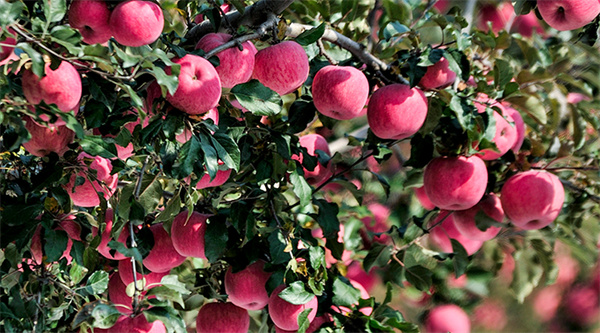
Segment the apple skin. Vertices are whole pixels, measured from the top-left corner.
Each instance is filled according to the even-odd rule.
[[[108,243],[113,240],[111,236],[114,218],[114,213],[112,208],[108,208],[106,211],[105,218],[106,225],[104,230],[101,236],[101,240],[96,250],[103,256],[111,260],[122,260],[127,258],[122,254],[117,251],[116,250],[114,256],[110,254],[111,250],[108,246]],[[130,233],[129,227],[127,223],[119,235],[117,241],[126,245],[127,247],[128,240]],[[95,238],[98,232],[98,228],[94,227],[92,229],[92,234]]]
[[[422,91],[416,87],[411,89],[408,85],[398,84],[391,84],[379,89],[372,94],[368,106],[367,115],[368,123],[373,133],[380,138],[387,139],[399,140],[410,137],[420,129],[426,119],[428,107],[427,99]]]
[[[484,328],[486,331],[501,332],[507,323],[507,318],[505,306],[501,302],[489,299],[483,300],[483,302],[473,309],[473,323],[478,326]]]
[[[556,30],[562,31],[578,29],[590,23],[600,12],[600,1],[594,0],[571,0],[567,1],[561,0],[545,0],[543,1],[538,1],[537,6],[540,14],[546,23]]]
[[[56,70],[52,70],[49,63],[45,63],[45,76],[41,79],[30,70],[24,70],[22,77],[22,87],[25,97],[30,104],[38,104],[44,101],[47,105],[55,104],[61,111],[66,112],[74,110],[78,105],[82,95],[82,83],[80,75],[74,67],[66,61],[62,61]]]
[[[515,109],[505,104],[504,103],[504,108],[506,112],[506,115],[510,117],[514,122],[516,133],[516,139],[514,145],[510,149],[517,153],[520,149],[524,141],[526,132],[525,124],[523,119],[520,113]]]
[[[81,241],[81,227],[78,223],[74,221],[75,217],[74,215],[65,215],[57,217],[60,221],[55,230],[62,230],[67,233],[68,239],[66,248],[59,260],[63,258],[67,259],[67,263],[69,266],[72,260],[70,253],[73,244],[73,240]],[[40,266],[43,262],[43,251],[41,238],[42,226],[40,223],[36,228],[32,237],[30,248],[33,260]]]
[[[279,297],[279,293],[286,288],[286,285],[280,285],[271,293],[268,305],[269,314],[275,325],[281,329],[290,331],[299,329],[298,322],[298,317],[303,310],[307,309],[311,309],[307,317],[310,323],[315,319],[318,306],[318,301],[316,296],[315,296],[305,304],[299,305],[295,305],[288,302]]]
[[[519,33],[523,36],[529,38],[536,34],[544,36],[545,32],[536,16],[534,11],[532,11],[527,14],[517,16],[512,26],[511,31],[515,31]]]
[[[181,65],[180,73],[178,77],[179,83],[174,95],[167,94],[167,100],[175,107],[191,115],[196,115],[205,113],[217,106],[221,95],[221,82],[217,71],[209,61],[201,57],[190,54],[188,54],[182,58],[174,60],[174,63]],[[165,72],[171,74],[170,68],[167,68]]]
[[[480,151],[484,154],[478,156],[484,160],[494,160],[499,158],[511,149],[515,145],[518,138],[517,127],[513,127],[510,122],[514,122],[514,120],[502,104],[490,99],[485,95],[481,94],[477,99],[475,105],[479,113],[485,113],[486,105],[497,107],[503,112],[501,114],[494,110],[493,115],[495,122],[495,136],[491,141],[495,144],[498,151],[491,149],[484,149]]]
[[[108,297],[110,301],[114,304],[116,309],[123,314],[129,315],[133,313],[132,307],[133,297],[128,296],[126,292],[127,285],[124,284],[120,277],[118,272],[115,272],[110,275],[108,286]]]
[[[488,31],[488,22],[491,22],[492,30],[493,33],[496,34],[502,30],[504,30],[507,24],[511,17],[514,13],[514,9],[513,5],[509,2],[504,2],[497,6],[493,4],[488,4],[481,7],[477,25],[480,30],[484,31]]]
[[[570,322],[578,324],[581,326],[592,326],[597,323],[600,316],[600,296],[597,290],[598,287],[594,285],[578,285],[569,290],[564,296],[565,312]]]
[[[469,333],[471,329],[470,319],[463,309],[453,304],[448,304],[446,305],[439,305],[430,310],[425,320],[425,332],[430,333],[444,333],[448,332],[457,333]]]
[[[244,83],[250,80],[252,76],[257,50],[255,46],[249,41],[242,43],[243,50],[241,51],[236,47],[225,50],[217,54],[220,63],[216,70],[220,78],[222,87],[227,88],[232,88],[238,84]],[[206,52],[208,52],[219,46],[228,42],[232,39],[231,35],[224,33],[210,33],[201,38],[195,49],[201,49]]]
[[[209,173],[205,173],[195,186],[196,189],[200,189],[216,187],[223,185],[229,178],[233,169],[228,169],[226,170],[218,170],[215,177],[211,182]]]
[[[109,21],[111,14],[106,3],[102,0],[76,0],[72,2],[68,12],[68,17],[69,25],[79,31],[83,38],[83,42],[90,44],[106,44],[112,35]]]
[[[267,87],[282,95],[288,94],[299,88],[308,79],[309,67],[308,56],[301,45],[293,41],[283,41],[285,42],[270,46],[257,52],[255,58],[255,63],[253,73],[253,77]]]
[[[347,272],[346,277],[359,283],[368,291],[366,292],[371,292],[375,286],[381,282],[379,276],[373,267],[368,274],[362,267],[360,262],[354,261],[349,264],[347,268]]]
[[[474,206],[478,203],[485,193],[488,179],[487,169],[483,160],[476,156],[464,157],[466,156],[450,157],[435,157],[426,167],[424,173],[424,186],[427,196],[433,204],[441,209],[452,210],[461,210],[468,209]]]
[[[362,113],[369,94],[369,84],[367,78],[360,70],[350,66],[336,66],[330,65],[322,68],[315,74],[312,84],[312,91],[314,104],[317,110],[324,115],[339,120],[349,120],[357,117]]]
[[[541,229],[554,221],[558,216],[562,208],[565,196],[563,187],[558,177],[553,174],[543,171],[530,170],[524,172],[518,173],[507,180],[501,190],[501,200],[504,211],[513,224],[525,230]]]
[[[448,86],[454,82],[456,78],[456,73],[449,68],[449,64],[448,60],[443,56],[440,60],[433,65],[428,67],[426,72],[419,82],[419,86],[425,90],[429,90],[433,89],[444,88]]]
[[[15,38],[13,36],[15,35],[14,30],[10,29],[8,30],[11,35],[6,34],[6,32],[4,32],[4,37],[0,41],[0,43],[8,45],[11,45],[15,46],[17,42]],[[9,57],[14,51],[14,47],[6,46],[0,46],[0,61],[3,61]]]
[[[318,156],[315,150],[322,150],[326,155],[331,156],[331,154],[328,143],[324,137],[318,134],[308,134],[299,138],[300,146],[307,148],[307,153],[311,156]],[[304,168],[304,176],[308,183],[316,187],[320,185],[333,175],[331,168],[333,167],[330,162],[327,167],[318,162],[313,171],[310,171]],[[292,158],[300,163],[303,161],[303,154],[299,155],[293,155]]]
[[[534,311],[537,318],[542,322],[547,322],[554,318],[562,302],[562,289],[555,285],[550,285],[552,286],[547,286],[539,290],[533,297],[532,307]]]
[[[188,221],[188,211],[186,210],[177,215],[172,222],[171,231],[171,240],[174,248],[181,256],[188,257],[193,257],[206,259],[205,252],[205,234],[207,225],[206,221],[212,215],[202,214],[194,211]]]
[[[368,210],[373,214],[373,217],[368,216],[360,220],[364,223],[366,230],[367,230],[373,233],[380,233],[388,231],[391,228],[388,221],[391,214],[391,210],[386,206],[376,202],[367,205]],[[379,243],[386,244],[392,240],[388,234],[383,234],[378,236],[374,235],[372,240]],[[368,241],[369,239],[368,235],[365,234]]]
[[[117,174],[111,175],[112,167],[111,161],[99,156],[94,157],[86,153],[81,153],[78,157],[79,162],[84,164],[83,159],[93,159],[89,168],[97,171],[96,176],[81,171],[76,174],[72,174],[69,183],[63,186],[69,195],[74,205],[82,207],[94,207],[100,205],[100,199],[97,192],[103,193],[104,198],[108,200],[113,195],[117,188],[118,178]],[[86,180],[82,185],[79,185],[74,188],[76,181],[78,175],[82,177]]]
[[[422,187],[413,187],[413,190],[417,199],[424,209],[428,210],[432,210],[436,207],[429,199],[425,191],[424,186],[420,186]]]
[[[461,234],[456,227],[453,215],[447,215],[451,213],[448,211],[441,210],[438,216],[429,223],[427,227],[432,228],[429,235],[429,239],[433,246],[440,249],[442,252],[449,253],[453,252],[451,241],[450,239],[455,239],[464,247],[468,255],[472,255],[478,251],[483,244],[483,242],[466,238],[466,237]],[[436,224],[443,219],[445,220],[440,224]]]
[[[121,3],[114,8],[110,16],[109,22],[112,34],[117,42],[125,46],[138,47],[149,44],[157,40],[162,32],[164,25],[164,19],[161,7],[155,3],[150,1],[136,0],[130,0]]]
[[[101,333],[125,333],[123,332],[132,333],[165,333],[166,329],[164,325],[161,321],[157,320],[153,322],[148,322],[143,314],[140,314],[132,318],[130,315],[125,315],[118,318],[116,322],[112,327],[108,329],[104,329],[94,328],[94,332]]]
[[[250,317],[247,310],[228,302],[229,303],[207,303],[200,308],[196,321],[196,333],[202,333],[225,332],[229,333],[248,332],[250,324]]]
[[[241,308],[248,310],[261,310],[268,304],[269,298],[265,285],[271,274],[263,270],[265,262],[260,259],[239,272],[233,273],[231,266],[225,274],[224,286],[230,302]]]
[[[481,231],[476,225],[475,216],[481,211],[497,222],[503,222],[505,216],[502,207],[500,199],[493,193],[484,196],[478,204],[469,209],[454,212],[453,217],[456,227],[461,234],[466,237],[473,240],[486,241],[492,239],[498,235],[501,230],[499,227],[490,227],[485,231]]]
[[[68,149],[67,145],[73,141],[75,133],[64,125],[49,124],[48,126],[40,125],[28,116],[24,117],[25,127],[31,135],[31,139],[27,142],[23,143],[23,146],[30,154],[41,157],[46,156],[53,152],[62,157]]]
[[[145,282],[142,286],[143,290],[147,290],[155,286],[159,286],[161,281],[163,277],[169,274],[169,272],[158,273],[152,272],[144,275],[139,269],[136,271],[136,275],[138,282],[145,278]],[[118,270],[119,276],[124,285],[127,286],[134,281],[133,276],[132,264],[130,258],[125,258],[127,259],[119,260],[118,266]]]
[[[171,269],[180,265],[186,260],[186,256],[181,256],[175,249],[171,240],[171,238],[164,228],[162,223],[151,225],[150,229],[154,237],[154,245],[147,256],[143,261],[143,264],[151,271],[157,273],[162,273],[170,271]]]

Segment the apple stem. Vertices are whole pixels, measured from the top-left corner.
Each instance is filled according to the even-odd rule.
[[[317,44],[319,49],[319,54],[327,59],[328,62],[332,65],[336,65],[339,63],[333,59],[326,51],[321,37],[317,40]]]

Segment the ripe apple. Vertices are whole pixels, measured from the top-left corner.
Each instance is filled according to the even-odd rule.
[[[473,309],[473,321],[476,325],[485,329],[486,331],[501,332],[507,323],[507,318],[505,306],[501,302],[489,299],[483,300],[483,302]]]
[[[188,211],[186,210],[177,215],[174,219],[171,228],[171,240],[174,248],[181,256],[188,257],[193,257],[206,259],[205,252],[205,242],[204,238],[207,225],[206,220],[212,215],[203,214],[193,211],[188,220]]]
[[[555,259],[556,264],[558,268],[558,274],[556,278],[556,285],[564,288],[571,285],[576,279],[579,272],[579,263],[568,254],[564,252],[560,253],[558,247],[555,251],[556,254]],[[561,244],[557,242],[556,245]]]
[[[528,38],[536,34],[544,36],[545,32],[540,23],[534,11],[532,11],[527,14],[517,16],[511,28],[511,31],[515,31],[519,33],[523,36]]]
[[[152,272],[145,274],[143,272],[137,265],[136,268],[136,278],[138,282],[141,281],[145,282],[141,286],[143,290],[147,290],[155,286],[159,286],[161,281],[163,277],[169,274],[169,272],[158,273]],[[119,276],[124,285],[127,286],[133,282],[134,282],[132,264],[130,258],[125,258],[127,259],[119,260],[118,266],[118,270]]]
[[[456,227],[453,215],[451,215],[449,211],[441,210],[436,218],[430,221],[427,227],[432,228],[429,235],[429,240],[433,246],[439,249],[443,252],[449,253],[453,252],[452,244],[450,239],[455,239],[461,244],[466,251],[468,255],[472,255],[480,249],[484,242],[470,239],[461,234]],[[443,220],[439,225],[438,223]]]
[[[23,143],[23,146],[30,154],[41,157],[46,156],[53,152],[61,156],[68,150],[67,145],[73,141],[75,133],[64,125],[49,124],[46,126],[39,124],[29,117],[27,116],[23,118],[25,122],[25,127],[31,135],[31,139],[27,142]]]
[[[248,332],[250,324],[250,318],[247,310],[239,307],[231,303],[207,303],[200,308],[196,321],[196,333],[227,332]]]
[[[503,105],[490,99],[486,95],[481,95],[475,103],[477,109],[479,113],[484,113],[486,104],[500,108],[502,115],[496,111],[493,111],[493,115],[495,122],[495,136],[491,141],[495,144],[498,151],[491,149],[486,149],[480,150],[483,154],[479,157],[485,160],[494,160],[499,158],[511,149],[516,143],[518,135],[517,130],[511,123],[514,122],[508,111],[506,111]]]
[[[598,318],[600,318],[600,295],[597,290],[598,287],[594,285],[579,285],[574,287],[566,293],[564,297],[565,311],[570,322],[578,324],[581,326],[592,326],[598,323]]]
[[[201,57],[190,54],[188,54],[182,58],[172,61],[175,63],[181,65],[180,73],[178,77],[179,84],[174,95],[168,94],[166,99],[175,107],[191,115],[202,114],[217,106],[221,95],[221,82],[217,71],[209,61]],[[170,68],[166,69],[167,74],[171,74]]]
[[[133,297],[127,295],[126,288],[127,290],[127,285],[124,284],[120,277],[118,272],[113,272],[110,277],[108,284],[108,297],[110,301],[114,304],[116,309],[123,314],[129,315],[133,312],[132,302],[133,304]]]
[[[376,202],[367,205],[368,210],[373,214],[373,217],[366,217],[362,219],[367,231],[374,233],[382,233],[387,231],[390,229],[390,225],[388,221],[391,214],[391,210],[386,206]],[[376,235],[373,236],[373,241],[384,244],[389,243],[391,239],[388,234],[383,234],[378,236]],[[365,234],[367,240],[371,239]]]
[[[269,314],[275,325],[280,328],[286,330],[299,330],[298,319],[299,314],[307,309],[311,309],[308,315],[309,322],[311,322],[315,319],[317,311],[318,303],[317,297],[315,296],[308,302],[306,304],[298,305],[292,304],[279,297],[279,293],[286,288],[286,285],[279,285],[270,295],[268,306]]]
[[[594,0],[571,0],[567,1],[561,0],[545,0],[543,1],[538,1],[537,6],[538,10],[545,22],[553,28],[562,31],[578,29],[588,24],[600,13],[600,1]]]
[[[514,14],[514,9],[513,5],[509,2],[503,2],[497,6],[493,4],[487,4],[481,7],[477,25],[480,30],[484,31],[488,31],[488,22],[491,22],[492,30],[493,34],[498,34],[499,31],[504,30],[507,24],[511,18]]]
[[[373,267],[368,273],[362,267],[360,262],[354,261],[349,264],[347,268],[347,272],[346,277],[359,283],[368,291],[366,292],[371,292],[376,285],[380,283],[380,278]]]
[[[216,187],[223,185],[229,178],[233,169],[228,169],[226,170],[218,170],[215,177],[211,182],[210,178],[210,174],[206,173],[202,176],[198,182],[195,187],[196,189],[200,189]],[[223,165],[223,162],[218,163]]]
[[[171,238],[164,228],[162,223],[151,225],[150,229],[154,237],[154,245],[147,256],[143,261],[144,265],[151,271],[157,273],[162,273],[170,271],[171,269],[180,265],[186,260],[186,257],[180,255],[175,249],[171,240]]]
[[[66,61],[62,61],[56,70],[52,70],[49,63],[45,63],[45,76],[41,79],[30,70],[24,70],[22,77],[22,87],[25,97],[30,104],[38,104],[44,101],[47,105],[54,104],[62,111],[67,112],[74,110],[78,105],[82,95],[82,83],[80,75],[74,67]]]
[[[535,313],[537,317],[541,322],[545,322],[549,321],[555,317],[556,313],[562,302],[562,292],[561,288],[555,285],[550,285],[552,286],[547,286],[538,291],[533,297],[533,302],[532,306]]]
[[[106,225],[104,230],[101,236],[101,240],[96,250],[102,255],[108,259],[113,260],[122,260],[127,258],[122,254],[117,251],[114,251],[114,256],[110,253],[111,249],[108,247],[108,243],[113,240],[111,235],[112,231],[114,217],[114,213],[112,208],[107,208],[105,216],[105,221]],[[130,233],[129,227],[127,223],[120,233],[117,241],[126,245],[127,246]],[[98,228],[94,227],[92,229],[92,234],[95,238],[98,232]]]
[[[261,310],[267,305],[269,298],[265,285],[271,274],[263,270],[265,262],[260,259],[239,272],[233,273],[231,266],[226,273],[224,282],[225,290],[231,302],[237,306],[247,310]]]
[[[488,178],[487,169],[483,160],[476,156],[465,157],[461,156],[452,157],[444,156],[435,158],[426,166],[424,173],[424,186],[427,196],[433,204],[441,209],[452,210],[462,210],[470,208],[477,204],[484,194],[486,189]]]
[[[413,187],[413,190],[417,199],[422,206],[427,210],[432,210],[436,207],[435,206],[429,199],[426,194],[424,186],[420,186],[422,187]]]
[[[481,212],[482,212],[497,222],[503,222],[505,216],[500,200],[493,192],[488,195],[484,196],[478,204],[473,207],[466,210],[456,211],[454,212],[453,217],[456,227],[461,234],[466,237],[473,240],[486,241],[495,238],[501,230],[501,228],[492,226],[485,231],[479,229],[476,224],[476,215]]]
[[[526,130],[524,121],[520,113],[515,109],[506,104],[503,104],[506,112],[507,117],[511,117],[514,122],[516,133],[516,139],[514,145],[510,149],[517,153],[520,149],[524,141]]]
[[[72,174],[69,183],[63,186],[68,193],[74,205],[82,207],[94,207],[100,205],[100,199],[97,192],[102,193],[104,198],[108,200],[116,190],[118,181],[118,174],[111,175],[112,167],[111,161],[99,156],[92,156],[82,151],[78,157],[79,162],[84,166],[84,170],[79,171],[77,174]],[[84,183],[80,185],[75,186],[78,177],[84,177]],[[86,159],[93,159],[88,168],[84,161]],[[96,170],[95,176],[89,169]]]
[[[430,310],[425,320],[425,332],[430,333],[444,333],[448,332],[457,333],[469,333],[471,328],[470,320],[467,314],[459,307],[453,304],[446,304],[437,306]]]
[[[164,325],[161,321],[157,320],[149,323],[143,313],[133,317],[126,315],[122,316],[118,318],[116,322],[111,328],[107,329],[103,329],[95,328],[94,331],[96,333],[122,333],[126,332],[131,333],[165,333],[166,329]]]
[[[300,146],[307,148],[307,153],[311,156],[318,156],[316,151],[320,150],[330,157],[331,154],[328,143],[324,137],[318,134],[308,134],[299,138]],[[308,183],[316,187],[320,185],[333,175],[331,162],[327,167],[318,162],[313,171],[310,171],[304,168],[304,176]],[[303,155],[293,155],[292,158],[300,163],[303,161]]]
[[[0,43],[5,44],[4,46],[0,46],[0,61],[3,61],[9,57],[14,51],[14,47],[10,47],[10,45],[15,46],[17,42],[15,38],[14,39],[15,34],[13,30],[12,29],[8,29],[9,34],[8,35],[5,31],[1,40],[0,38]]]
[[[159,38],[164,26],[164,19],[161,7],[157,4],[151,1],[135,0],[130,0],[121,3],[114,8],[109,21],[112,33],[116,41],[124,46],[137,47],[149,44],[153,42]]]
[[[330,65],[322,68],[315,75],[312,84],[313,101],[317,110],[324,115],[339,120],[346,120],[358,117],[362,112],[366,103],[369,93],[369,84],[365,75],[359,70],[350,66],[336,66]]]
[[[243,50],[241,51],[237,48],[230,48],[217,54],[220,63],[216,70],[220,78],[222,87],[227,88],[231,88],[238,84],[247,82],[251,79],[252,75],[257,51],[254,45],[249,41],[242,43]],[[231,35],[224,33],[210,33],[201,38],[195,49],[201,49],[206,52],[208,52],[219,46],[228,42],[232,39]]]
[[[426,72],[419,82],[419,86],[425,90],[429,90],[433,89],[444,88],[448,86],[454,82],[456,78],[456,73],[449,68],[449,64],[448,60],[443,56],[440,60],[433,65],[428,67]]]
[[[285,42],[270,46],[257,52],[255,58],[255,63],[253,73],[253,77],[269,88],[281,95],[289,94],[299,88],[308,78],[309,68],[308,56],[301,45],[293,41],[283,41]]]
[[[533,170],[529,170],[515,175],[508,179],[502,188],[501,193],[501,202],[505,213],[514,225],[526,230],[539,229],[548,225],[554,221],[561,211],[564,200],[564,189],[558,177],[548,172]]]
[[[112,35],[111,28],[109,22],[111,14],[106,3],[102,0],[74,0],[69,8],[68,15],[69,25],[79,31],[83,38],[83,42],[90,44],[106,44]]]
[[[411,89],[408,85],[398,84],[391,84],[379,89],[372,94],[368,106],[367,115],[368,123],[373,133],[377,136],[383,139],[387,139],[400,140],[411,136],[417,132],[421,127],[426,119],[428,107],[427,103],[427,99],[422,91],[416,87]]]

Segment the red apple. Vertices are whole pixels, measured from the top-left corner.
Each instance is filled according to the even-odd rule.
[[[433,65],[429,66],[425,74],[421,79],[418,85],[425,90],[429,90],[433,89],[444,88],[448,86],[454,82],[456,78],[456,73],[449,68],[449,64],[448,60],[443,56],[440,60]]]
[[[151,1],[135,0],[130,0],[121,3],[114,8],[109,21],[112,33],[116,41],[125,46],[137,47],[149,44],[153,42],[159,38],[164,26],[164,19],[161,7],[158,4]]]
[[[592,326],[598,323],[598,319],[600,318],[600,296],[597,290],[598,286],[588,285],[580,285],[574,287],[566,293],[564,297],[565,311],[570,322],[578,324],[582,326]]]
[[[120,277],[118,272],[115,272],[110,275],[108,286],[108,296],[109,300],[113,303],[116,309],[120,312],[127,315],[132,314],[133,310],[132,303],[133,305],[133,297],[127,295],[126,288],[127,290],[127,285],[124,284]]]
[[[111,208],[107,208],[105,216],[105,221],[106,225],[104,230],[101,236],[101,240],[96,250],[102,255],[108,259],[113,260],[122,260],[128,258],[116,251],[115,252],[114,256],[110,254],[111,250],[108,246],[108,243],[113,240],[111,236],[114,216],[113,209]],[[130,232],[127,223],[120,233],[117,241],[126,245],[130,236]],[[92,234],[95,238],[98,232],[98,228],[92,226]]]
[[[143,281],[140,287],[144,290],[147,290],[155,286],[159,286],[161,281],[163,277],[169,274],[169,272],[158,273],[152,272],[145,274],[142,271],[137,265],[136,268],[136,279],[139,285],[139,281]],[[127,286],[133,282],[134,282],[133,273],[133,269],[130,257],[125,259],[120,260],[118,264],[118,270],[119,276],[124,285]]]
[[[473,309],[473,323],[478,326],[483,328],[487,331],[501,332],[507,323],[507,319],[506,310],[504,306],[501,302],[492,300],[491,299],[487,299]]]
[[[372,94],[368,106],[367,115],[368,123],[373,133],[380,138],[385,139],[401,140],[409,137],[416,133],[421,127],[426,119],[428,107],[427,99],[422,91],[416,87],[411,89],[408,85],[398,84],[392,84],[379,89]]]
[[[119,317],[117,321],[111,328],[107,329],[103,329],[95,328],[93,332],[102,333],[165,333],[166,329],[164,325],[161,321],[157,320],[152,322],[148,322],[146,318],[143,314],[139,314],[138,316],[132,317],[128,315]]]
[[[83,38],[83,42],[90,44],[105,44],[111,38],[112,34],[109,22],[111,13],[106,3],[102,0],[74,0],[69,8],[68,15],[69,25],[79,31]]]
[[[366,217],[362,219],[362,221],[369,232],[376,233],[384,233],[390,229],[389,218],[391,214],[391,210],[387,206],[377,203],[372,203],[367,205],[368,210],[373,214],[373,217]],[[390,236],[387,234],[383,234],[378,236],[374,235],[373,237],[373,241],[385,244],[390,242]]]
[[[425,320],[425,332],[430,333],[444,333],[448,332],[457,333],[469,333],[471,328],[469,316],[459,307],[452,304],[445,305],[439,305],[430,310]]]
[[[15,46],[17,41],[14,37],[15,35],[14,31],[12,29],[8,29],[9,34],[8,35],[5,31],[2,38],[0,41],[1,44],[4,44],[4,46],[0,46],[0,61],[3,61],[9,57],[14,51],[14,47],[10,47],[12,46],[10,45]]]
[[[293,41],[283,41],[285,42],[270,46],[257,52],[255,59],[255,64],[253,73],[253,77],[269,88],[281,95],[289,94],[299,88],[308,79],[309,68],[308,56],[301,45]]]
[[[39,124],[29,117],[24,117],[25,127],[31,135],[31,139],[23,144],[23,146],[27,151],[33,155],[41,157],[46,156],[53,152],[61,156],[68,150],[67,145],[73,141],[75,133],[64,125],[59,126],[55,124],[49,124],[46,126]]]
[[[366,292],[371,292],[375,286],[381,282],[379,277],[374,268],[371,269],[369,273],[364,270],[360,262],[354,261],[348,265],[346,277],[359,283],[368,291]]]
[[[422,206],[427,210],[433,210],[436,206],[432,203],[431,202],[427,196],[424,186],[420,186],[422,187],[413,187],[413,190],[417,199]]]
[[[236,306],[232,303],[213,303],[207,303],[201,307],[196,320],[196,333],[208,333],[221,332],[226,333],[248,332],[250,324],[250,318],[247,310]]]
[[[501,200],[504,211],[513,224],[525,230],[540,229],[552,223],[558,216],[562,208],[564,200],[564,189],[558,177],[550,173],[543,171],[530,170],[516,174],[507,180],[501,191]]]
[[[193,211],[188,220],[188,211],[186,210],[177,215],[174,219],[171,228],[171,240],[174,248],[181,256],[188,257],[193,257],[206,259],[205,252],[205,242],[204,238],[207,225],[206,221],[212,215],[203,214]]]
[[[484,160],[494,160],[499,158],[511,149],[516,143],[518,134],[516,128],[511,124],[514,120],[505,109],[503,105],[491,99],[484,95],[480,95],[475,103],[475,105],[479,113],[485,113],[486,105],[498,107],[502,111],[502,115],[496,111],[493,111],[493,115],[495,122],[495,137],[491,140],[496,146],[497,150],[489,149],[484,149],[480,151],[483,153],[480,157]]]
[[[312,85],[312,91],[314,104],[318,111],[324,115],[339,120],[346,120],[358,117],[362,112],[366,103],[369,93],[369,84],[365,75],[359,70],[350,66],[336,66],[330,65],[322,68],[315,74]]]
[[[59,224],[54,230],[61,230],[66,232],[68,237],[66,248],[59,260],[63,258],[67,259],[67,264],[70,264],[72,260],[70,253],[73,244],[73,240],[81,241],[81,227],[78,223],[74,221],[75,217],[74,215],[65,215],[57,217]],[[42,235],[42,226],[40,223],[36,228],[31,239],[30,250],[34,261],[40,266],[43,262]]]
[[[439,249],[443,252],[449,253],[453,252],[452,244],[450,239],[455,239],[461,244],[466,251],[468,255],[472,255],[480,249],[483,243],[482,241],[473,240],[467,238],[460,233],[456,227],[453,215],[449,215],[451,212],[442,210],[436,218],[431,221],[428,225],[429,228],[432,228],[429,235],[429,239],[433,246]],[[440,224],[439,222],[443,220]]]
[[[515,109],[511,107],[504,103],[504,108],[506,112],[506,115],[510,117],[514,122],[516,133],[516,139],[514,145],[510,149],[517,153],[520,149],[524,141],[526,132],[525,124],[523,119],[520,113]]]
[[[92,156],[83,152],[77,157],[81,164],[84,165],[84,170],[80,171],[76,174],[72,174],[69,183],[63,186],[71,198],[74,205],[82,207],[94,207],[100,205],[100,199],[97,192],[100,192],[107,201],[116,190],[118,179],[118,174],[111,175],[112,167],[111,161],[99,156]],[[80,185],[75,186],[77,177],[84,177],[84,183]],[[86,159],[93,159],[88,168],[84,161]],[[96,170],[95,176],[89,169]]]
[[[488,22],[491,22],[492,28],[493,33],[496,34],[500,31],[505,29],[507,24],[514,14],[514,8],[510,2],[503,2],[497,6],[493,4],[487,4],[481,7],[477,26],[479,30],[488,31]]]
[[[545,32],[540,23],[534,11],[532,11],[527,14],[517,16],[512,26],[511,31],[515,31],[519,33],[525,37],[530,37],[536,34],[544,36]]]
[[[210,174],[206,173],[202,176],[198,182],[195,187],[196,189],[200,189],[216,187],[223,185],[229,178],[233,169],[228,169],[226,170],[218,170],[215,177],[211,182],[210,178]],[[224,164],[221,161],[220,164]]]
[[[186,260],[186,257],[180,255],[175,249],[171,240],[171,238],[164,228],[162,223],[151,225],[150,229],[154,237],[154,245],[147,256],[143,261],[143,264],[151,271],[157,273],[169,272],[171,269],[180,265]]]
[[[497,236],[501,229],[500,227],[490,227],[485,231],[481,231],[476,224],[476,215],[481,212],[497,222],[503,222],[504,218],[504,212],[499,198],[494,193],[490,193],[489,195],[484,196],[478,204],[469,209],[454,212],[453,217],[457,229],[462,235],[470,239],[482,241],[486,241],[492,239]]]
[[[316,151],[320,150],[330,157],[331,154],[328,143],[324,137],[318,134],[308,134],[299,138],[300,146],[307,148],[307,153],[311,156],[318,156]],[[333,175],[331,162],[327,167],[319,162],[311,172],[304,167],[304,176],[309,184],[317,187]],[[303,161],[303,155],[293,155],[292,158],[300,163]]]
[[[275,325],[280,328],[286,330],[298,330],[298,317],[300,313],[307,309],[311,309],[308,315],[309,322],[311,322],[315,319],[317,311],[318,303],[317,297],[315,296],[308,302],[306,304],[298,305],[292,304],[279,297],[279,293],[286,288],[286,285],[280,285],[271,294],[268,305],[269,314]]]
[[[25,97],[30,104],[38,104],[44,101],[47,105],[54,104],[62,111],[67,112],[74,110],[78,105],[82,95],[82,83],[80,75],[74,67],[66,61],[62,61],[56,70],[52,70],[49,63],[45,63],[45,76],[41,79],[30,70],[24,70],[22,78],[22,87]]]
[[[538,1],[537,6],[539,12],[546,23],[552,27],[560,31],[572,30],[580,28],[593,21],[593,20],[600,12],[600,1],[596,0],[544,0],[542,1]]]
[[[271,274],[263,270],[265,262],[260,260],[251,264],[239,272],[233,273],[231,266],[226,273],[224,283],[226,292],[231,302],[236,305],[247,310],[261,310],[266,306],[269,300],[269,296],[266,290],[265,285]]]

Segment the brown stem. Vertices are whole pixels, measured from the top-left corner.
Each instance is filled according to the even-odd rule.
[[[328,62],[332,65],[337,65],[337,61],[336,61],[326,52],[322,39],[318,39],[317,41],[317,45],[319,49],[319,54],[327,59]]]

